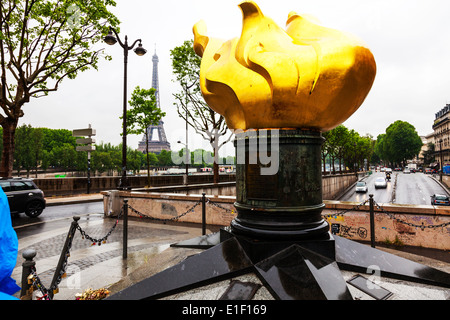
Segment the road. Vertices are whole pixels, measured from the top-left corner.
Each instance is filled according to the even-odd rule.
[[[392,175],[391,181],[387,183],[387,189],[375,189],[374,182],[377,177],[385,177],[385,172],[377,172],[363,179],[368,185],[368,193],[356,193],[353,189],[338,200],[345,201],[362,202],[369,198],[369,194],[374,194],[374,200],[378,203],[414,204],[417,205],[430,205],[430,196],[436,193],[446,194],[446,192],[430,175],[422,173],[415,173],[405,174],[402,172],[394,172]]]
[[[34,226],[42,224],[46,222],[63,219],[67,219],[76,216],[80,216],[91,215],[92,218],[95,217],[103,218],[103,204],[102,200],[97,202],[92,202],[76,204],[50,206],[46,207],[41,215],[35,218],[29,218],[23,213],[16,215],[12,215],[12,223],[13,227],[17,230],[26,226]]]

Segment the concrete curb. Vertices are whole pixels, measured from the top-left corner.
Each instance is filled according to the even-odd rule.
[[[96,194],[92,195],[86,195],[69,197],[53,198],[46,198],[46,206],[66,205],[83,203],[104,201],[103,200],[103,195],[101,194]]]

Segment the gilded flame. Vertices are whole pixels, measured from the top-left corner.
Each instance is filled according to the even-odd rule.
[[[203,20],[194,25],[194,50],[202,59],[200,73],[200,86],[205,100],[211,108],[225,117],[228,127],[232,129],[287,128],[300,128],[327,131],[337,126],[346,120],[360,107],[371,88],[376,74],[376,65],[372,53],[358,39],[339,31],[320,26],[309,17],[291,12],[288,17],[286,30],[281,29],[272,19],[265,16],[254,2],[249,1],[239,4],[243,14],[243,23],[241,36],[227,41],[208,37]]]

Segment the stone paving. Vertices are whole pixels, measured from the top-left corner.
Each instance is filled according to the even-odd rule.
[[[120,274],[120,278],[113,277],[115,281],[119,281],[121,276],[134,269],[122,261],[123,249],[123,231],[122,220],[119,223],[108,238],[107,243],[93,245],[91,241],[83,238],[78,229],[75,233],[70,250],[70,256],[68,260],[67,279],[83,272],[90,272],[100,278],[102,271],[96,270],[103,262],[115,261],[116,269],[113,273]],[[36,250],[37,254],[35,258],[36,264],[36,271],[44,286],[49,287],[67,235],[72,219],[65,219],[67,223],[65,227],[58,228],[53,231],[44,232],[39,236],[32,236],[19,239],[19,245],[18,258],[12,276],[20,285],[23,259],[21,254],[25,249],[32,248]],[[128,255],[132,257],[133,253],[151,251],[153,250],[157,252],[168,248],[172,243],[201,235],[201,228],[195,225],[188,227],[146,222],[130,218],[128,226]],[[90,221],[83,216],[78,223],[84,231],[93,238],[100,238],[110,231],[116,220],[99,215]],[[71,299],[72,290],[65,295],[64,280],[60,284],[60,291],[54,299]],[[102,286],[107,286],[112,284],[104,274],[105,281],[100,281]],[[81,284],[76,288],[80,293],[88,284]],[[20,293],[14,294],[17,298]]]

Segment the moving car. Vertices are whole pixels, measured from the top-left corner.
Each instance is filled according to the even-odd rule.
[[[375,187],[376,189],[381,188],[387,188],[387,184],[385,178],[381,177],[377,177],[379,178],[376,178],[375,183],[374,181]]]
[[[362,181],[358,181],[356,185],[356,192],[367,192],[368,190],[366,182]]]
[[[0,186],[7,196],[11,214],[12,213],[21,213],[23,212],[28,216],[32,218],[37,217],[42,213],[46,205],[43,191],[39,189],[31,179],[19,178],[2,178],[0,181]]]
[[[435,194],[431,196],[431,205],[448,205],[450,204],[449,199],[449,197],[445,195],[437,194]]]
[[[405,168],[403,172],[405,174],[409,174],[410,173],[410,169],[406,168]]]

